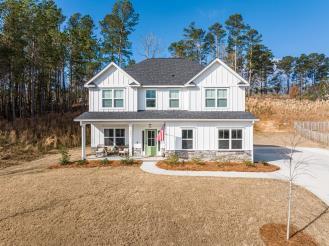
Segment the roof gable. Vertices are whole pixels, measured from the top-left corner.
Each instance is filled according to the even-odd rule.
[[[93,77],[86,83],[85,83],[84,87],[90,88],[91,87],[95,87],[96,85],[94,81],[100,77],[108,71],[109,71],[110,68],[114,67],[125,74],[133,80],[134,86],[140,86],[140,83],[124,70],[118,66],[118,65],[113,62],[112,62],[109,64],[103,69]]]
[[[198,73],[186,83],[185,82],[185,86],[189,86],[194,83],[195,83],[194,81],[200,76],[206,72],[216,63],[220,64],[221,65],[237,78],[241,81],[237,84],[240,86],[249,86],[249,83],[240,75],[232,69],[225,63],[219,59],[217,58],[214,60],[205,67]]]

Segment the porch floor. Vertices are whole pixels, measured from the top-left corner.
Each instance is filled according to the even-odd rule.
[[[101,160],[105,159],[112,160],[121,160],[125,158],[124,156],[114,155],[102,157],[96,157],[96,155],[88,155],[87,158],[87,160]],[[144,157],[142,156],[138,157],[132,156],[132,158],[136,160],[149,161],[158,161],[166,159],[163,157],[158,156],[150,157]]]

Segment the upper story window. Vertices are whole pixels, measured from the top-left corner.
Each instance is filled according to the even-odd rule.
[[[218,132],[218,148],[221,149],[231,149],[233,150],[242,149],[242,140],[243,142],[242,133],[242,129],[219,129]]]
[[[207,107],[211,107],[226,108],[228,104],[227,94],[228,96],[227,89],[225,88],[221,88],[219,89],[206,89],[205,92],[205,106]]]
[[[109,108],[107,107],[113,108],[111,107],[118,108],[123,108],[124,106],[124,90],[122,89],[105,89],[103,90],[102,91],[102,107],[105,108]]]
[[[146,90],[146,108],[156,108],[156,90]]]
[[[179,90],[170,90],[169,93],[169,107],[172,108],[179,108]]]

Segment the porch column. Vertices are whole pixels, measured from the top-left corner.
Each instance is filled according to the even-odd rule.
[[[81,159],[84,160],[86,159],[86,125],[84,123],[80,123],[81,127]]]
[[[133,124],[131,123],[129,123],[129,135],[128,133],[129,141],[129,156],[132,156],[133,154]]]

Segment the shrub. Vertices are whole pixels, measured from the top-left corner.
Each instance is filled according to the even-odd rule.
[[[134,163],[134,159],[132,158],[128,155],[126,156],[125,157],[125,158],[121,160],[121,163],[125,165],[133,165]]]
[[[105,159],[103,159],[99,162],[103,165],[108,165],[110,163],[108,159],[106,157]]]
[[[78,165],[84,165],[88,163],[87,160],[83,159],[82,160],[78,160]]]
[[[266,161],[263,160],[259,162],[265,166],[269,166],[269,165]]]
[[[243,163],[247,166],[251,167],[255,167],[255,163],[251,161],[247,160],[246,159]]]
[[[61,155],[60,161],[59,159],[61,165],[65,165],[69,164],[70,160],[70,156],[67,149],[64,145],[62,145],[59,150],[59,152]]]
[[[167,163],[171,165],[175,165],[179,164],[179,156],[175,153],[171,154],[170,154],[166,160]]]
[[[192,162],[198,165],[205,165],[205,161],[204,161],[199,157],[193,157],[191,160]]]

